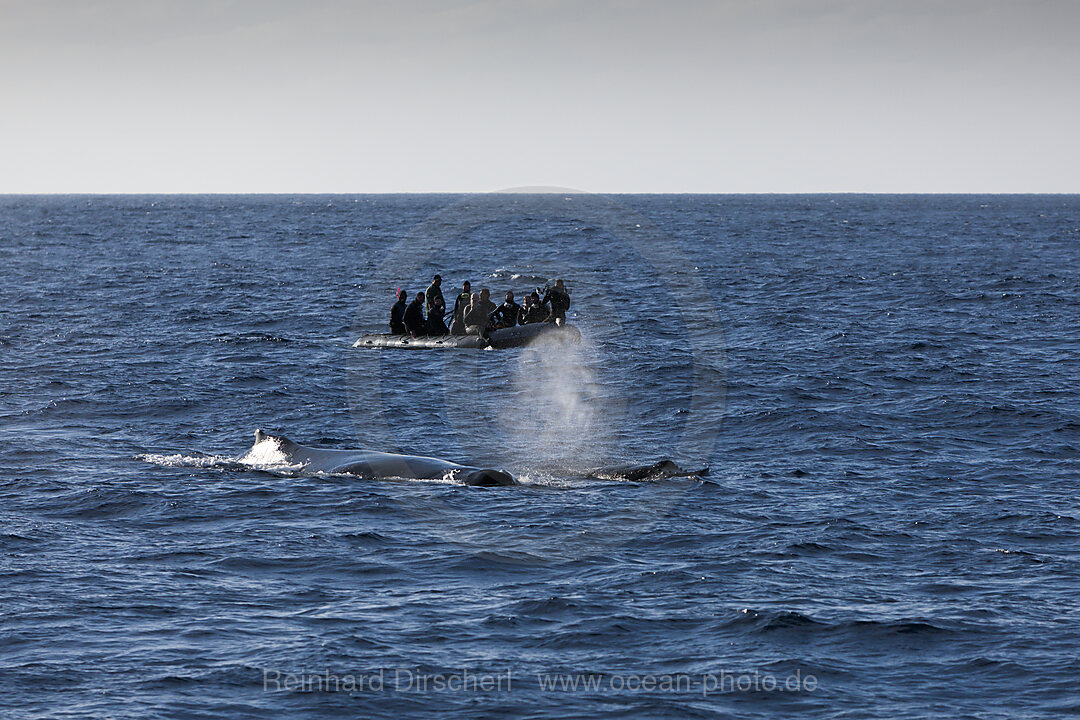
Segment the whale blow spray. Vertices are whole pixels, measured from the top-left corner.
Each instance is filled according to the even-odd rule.
[[[545,466],[554,469],[568,469],[588,466],[594,459],[608,454],[612,434],[610,404],[604,396],[604,388],[596,379],[600,363],[594,348],[586,343],[574,344],[539,338],[519,353],[514,376],[514,410],[505,425],[513,429],[515,464],[534,467]]]

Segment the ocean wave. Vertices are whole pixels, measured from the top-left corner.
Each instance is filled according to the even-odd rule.
[[[742,609],[734,619],[728,621],[727,627],[758,633],[790,632],[833,635],[839,638],[877,637],[898,636],[917,634],[944,638],[963,630],[959,628],[952,628],[928,620],[904,618],[883,620],[871,619],[843,619],[823,620],[795,611]]]
[[[213,455],[189,455],[181,453],[166,454],[158,453],[143,453],[135,456],[136,459],[164,467],[219,468],[226,467],[230,468],[241,464],[235,458]]]

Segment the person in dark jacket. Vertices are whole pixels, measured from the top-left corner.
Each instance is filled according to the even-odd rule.
[[[496,309],[492,316],[493,321],[496,329],[514,327],[519,323],[522,313],[522,308],[514,300],[514,292],[508,291],[505,296],[505,302]]]
[[[407,299],[407,291],[403,290],[399,290],[398,295],[398,300],[391,308],[389,325],[391,334],[399,335],[408,333],[404,321]]]
[[[427,334],[431,336],[444,336],[449,334],[449,330],[444,322],[445,308],[444,301],[440,293],[435,299],[435,303],[428,312],[427,325]]]
[[[550,313],[546,320],[548,322],[552,322],[559,326],[565,325],[566,319],[566,313],[569,309],[570,305],[570,298],[562,279],[557,279],[554,287],[547,290],[544,297],[541,301],[541,305],[550,305]]]
[[[522,325],[528,324],[529,320],[528,319],[529,313],[532,309],[533,305],[532,293],[526,293],[523,297],[523,301],[520,315],[519,324]]]
[[[465,281],[462,287],[462,291],[456,298],[453,310],[453,317],[451,322],[450,331],[452,335],[466,335],[464,317],[465,310],[471,300],[471,285],[469,281]]]
[[[425,293],[417,293],[413,302],[409,304],[404,313],[404,323],[409,335],[416,337],[426,334],[426,327],[427,323],[424,314]]]
[[[426,302],[425,309],[429,317],[436,298],[445,309],[445,301],[441,289],[441,275],[435,274],[432,282],[425,291],[425,298]]]
[[[548,317],[548,312],[540,303],[540,298],[538,292],[533,292],[525,297],[525,306],[523,309],[523,316],[521,320],[521,324],[531,324],[544,321]]]

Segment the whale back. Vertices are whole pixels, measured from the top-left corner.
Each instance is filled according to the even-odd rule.
[[[294,442],[286,437],[265,432],[260,429],[255,431],[255,444],[240,461],[256,465],[279,465],[298,466],[307,472],[353,475],[370,479],[394,478],[417,479],[451,479],[468,485],[489,486],[513,485],[517,483],[512,476],[502,471],[476,468],[433,457],[397,454],[363,450],[348,450],[308,447]]]
[[[631,464],[599,468],[590,472],[588,476],[600,479],[633,481],[654,480],[676,477],[699,477],[705,475],[710,471],[707,467],[699,470],[688,470],[681,467],[671,460],[665,458],[651,464],[639,465]]]

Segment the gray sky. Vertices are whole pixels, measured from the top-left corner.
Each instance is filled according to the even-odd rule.
[[[478,1],[214,0],[0,0],[0,192],[368,192],[487,191],[525,185],[565,186],[596,192],[1080,192],[1080,2],[1072,0],[482,0]]]

